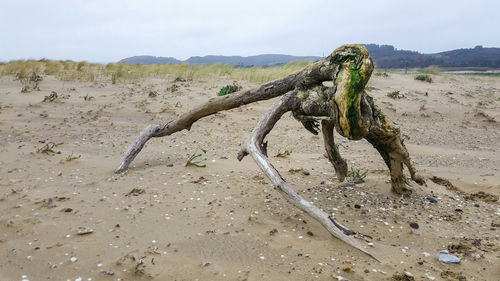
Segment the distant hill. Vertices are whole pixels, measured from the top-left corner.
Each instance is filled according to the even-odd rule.
[[[386,45],[366,44],[367,50],[374,59],[376,67],[381,68],[419,68],[431,66],[448,67],[477,67],[500,68],[500,48],[485,48],[481,46],[477,46],[469,49],[460,49],[432,54],[423,54],[414,51],[398,50],[390,45]]]
[[[263,66],[272,66],[285,64],[292,61],[317,61],[322,59],[322,57],[312,56],[298,56],[275,54],[265,54],[261,55],[251,56],[246,57],[236,56],[210,56],[198,57],[200,56],[191,57],[184,62],[191,64],[210,64],[219,63],[233,65],[242,67]]]
[[[366,44],[367,49],[374,60],[377,68],[421,68],[430,66],[449,67],[477,67],[500,68],[500,48],[485,48],[481,46],[477,46],[469,49],[460,49],[432,54],[423,54],[415,51],[403,50],[398,50],[394,46],[388,45]],[[170,57],[140,56],[130,57],[119,61],[119,63],[134,64],[173,64],[186,63],[194,65],[201,64],[216,64],[214,63],[227,64],[241,67],[264,66],[272,66],[285,64],[292,61],[317,61],[323,58],[318,56],[298,56],[275,54],[265,54],[261,55],[251,56],[246,57],[238,56],[217,56],[213,55],[205,56],[194,56],[183,61]]]
[[[126,58],[119,61],[119,63],[130,64],[148,64],[146,65],[153,64],[177,64],[183,62],[172,57],[165,57],[145,56],[134,56],[132,57]]]
[[[214,64],[218,63],[223,64],[227,64],[241,67],[264,66],[272,66],[285,64],[294,61],[317,61],[322,59],[322,57],[312,56],[298,56],[274,54],[265,54],[261,55],[251,56],[246,57],[238,56],[217,56],[213,55],[205,56],[194,56],[182,61],[169,57],[139,56],[130,57],[119,61],[119,63],[134,64],[163,64],[172,63],[170,64],[187,63],[192,65],[203,64]]]

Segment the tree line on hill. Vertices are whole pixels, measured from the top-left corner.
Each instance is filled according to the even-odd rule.
[[[465,49],[459,49],[432,54],[423,54],[415,51],[399,50],[390,45],[384,45],[368,44],[366,46],[368,51],[375,61],[376,67],[381,68],[420,68],[432,66],[447,67],[477,67],[500,68],[500,48],[485,48],[481,46],[477,46],[473,48]]]
[[[475,67],[500,68],[500,48],[486,48],[479,46],[467,49],[459,49],[432,54],[423,54],[415,51],[399,50],[391,45],[365,44],[369,53],[373,58],[377,68],[422,68],[431,66],[446,67]],[[120,63],[131,64],[172,64],[187,63],[192,65],[201,64],[216,64],[214,63],[227,64],[242,67],[262,66],[265,67],[285,64],[294,61],[316,61],[322,59],[322,57],[316,56],[297,56],[274,54],[259,55],[246,57],[238,56],[217,56],[213,55],[205,56],[194,56],[183,61],[170,57],[140,56],[129,57],[118,62]]]

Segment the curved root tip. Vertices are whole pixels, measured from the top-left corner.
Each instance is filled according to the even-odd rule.
[[[416,174],[418,175],[415,175],[413,179],[416,183],[420,185],[424,185],[426,182],[424,177],[420,175]]]
[[[370,257],[378,262],[382,262],[381,261],[371,254],[365,251],[363,251],[364,253]]]
[[[120,169],[120,168],[114,171],[115,174],[120,174],[126,170],[127,169]]]
[[[239,152],[238,153],[237,157],[238,161],[242,161],[242,160],[245,156],[249,155],[249,153],[247,149],[248,148],[241,148]]]

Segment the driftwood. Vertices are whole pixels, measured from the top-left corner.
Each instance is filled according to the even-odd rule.
[[[398,194],[410,192],[406,185],[407,180],[403,173],[403,163],[408,168],[412,180],[423,184],[423,178],[417,176],[401,137],[399,129],[387,120],[364,89],[373,71],[373,61],[363,45],[344,45],[335,50],[330,56],[305,68],[301,71],[276,81],[265,84],[255,89],[243,90],[233,94],[214,98],[202,105],[163,125],[151,125],[144,129],[127,151],[115,173],[124,172],[149,139],[153,137],[163,137],[185,129],[189,130],[194,122],[202,118],[221,111],[227,110],[258,101],[282,96],[272,107],[253,130],[249,142],[238,152],[238,160],[242,160],[246,155],[250,155],[264,173],[272,182],[285,199],[321,223],[332,235],[372,257],[368,252],[347,235],[355,233],[339,223],[320,209],[297,194],[285,181],[269,161],[266,154],[266,146],[264,139],[284,113],[291,111],[293,115],[311,133],[318,134],[320,120],[327,155],[335,170],[339,181],[343,181],[347,175],[347,163],[340,155],[334,140],[333,130],[336,129],[339,134],[351,140],[366,139],[376,148],[384,160],[390,171],[392,191]],[[333,87],[324,86],[324,81],[333,81]]]

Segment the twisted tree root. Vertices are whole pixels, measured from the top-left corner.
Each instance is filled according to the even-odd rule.
[[[190,130],[193,123],[204,117],[254,102],[273,98],[279,96],[283,96],[262,119],[252,133],[250,141],[238,154],[239,161],[249,153],[259,167],[273,183],[285,199],[321,223],[332,235],[373,258],[375,258],[348,236],[353,232],[301,197],[287,185],[276,169],[272,166],[266,156],[266,148],[265,137],[285,112],[292,111],[294,117],[301,122],[306,129],[314,134],[318,134],[319,119],[322,126],[325,148],[329,159],[334,167],[339,180],[343,181],[347,175],[347,163],[340,155],[333,138],[334,128],[342,136],[354,140],[365,138],[377,149],[390,170],[392,191],[399,194],[407,192],[406,179],[403,173],[403,164],[408,167],[412,179],[421,184],[425,181],[416,174],[398,128],[386,121],[384,116],[375,105],[372,98],[363,90],[373,71],[373,63],[366,50],[362,45],[344,45],[334,51],[330,56],[280,80],[268,83],[254,89],[240,91],[231,95],[214,98],[202,105],[163,125],[151,125],[144,129],[130,146],[115,172],[120,173],[125,171],[150,138],[167,136],[185,129]],[[333,81],[333,87],[325,87],[323,81]]]

